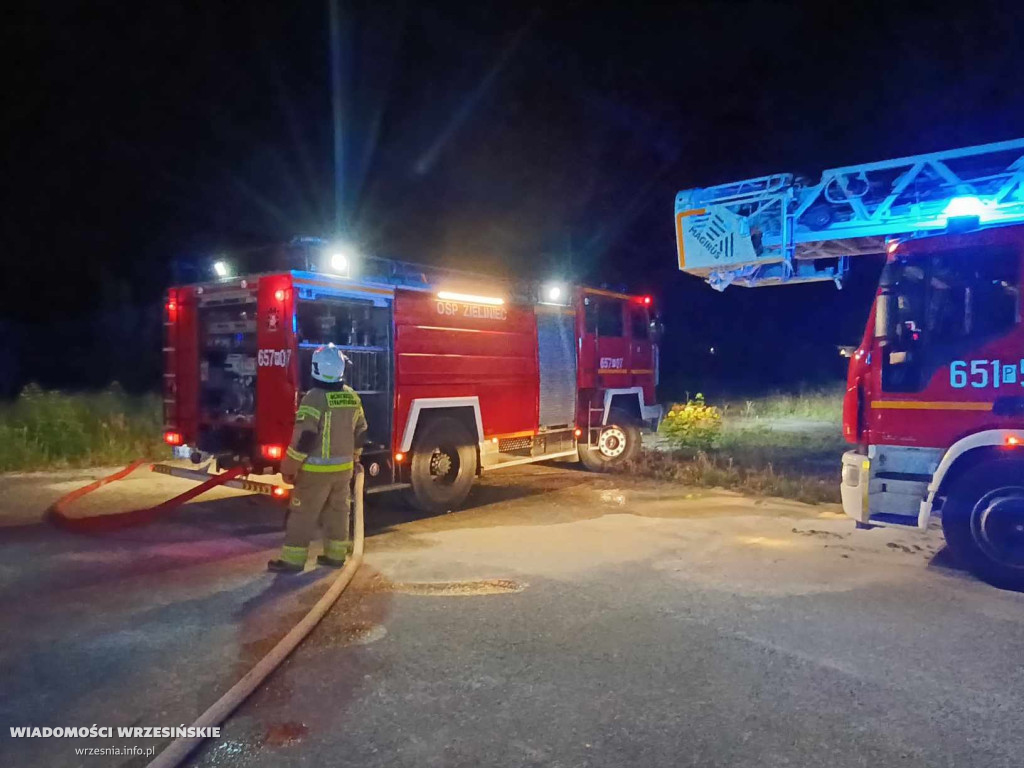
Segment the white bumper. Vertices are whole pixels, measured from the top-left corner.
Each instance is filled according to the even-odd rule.
[[[842,458],[841,493],[842,504],[844,512],[856,521],[862,523],[868,523],[869,517],[869,510],[868,499],[870,476],[870,460],[866,455],[853,451],[845,452]]]

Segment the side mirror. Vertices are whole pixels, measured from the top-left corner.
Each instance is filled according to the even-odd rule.
[[[655,344],[660,344],[664,334],[664,325],[658,316],[651,319],[649,326],[649,332],[651,341]]]

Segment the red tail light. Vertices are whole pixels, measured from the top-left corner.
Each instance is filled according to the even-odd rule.
[[[171,446],[178,446],[183,444],[183,437],[180,432],[172,431],[166,431],[163,436],[164,442]]]
[[[261,450],[262,455],[265,459],[272,460],[278,460],[282,458],[284,451],[282,445],[262,445]]]
[[[652,297],[650,296],[645,296],[644,295],[643,300],[644,305],[648,305],[648,306],[652,304]]]

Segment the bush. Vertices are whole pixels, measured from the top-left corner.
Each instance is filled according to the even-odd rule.
[[[695,397],[684,404],[674,404],[661,422],[658,432],[677,447],[687,447],[701,449],[711,448],[716,442],[722,430],[722,413],[717,407],[707,405],[702,394],[698,393]]]
[[[70,394],[43,390],[34,384],[27,387],[15,401],[0,405],[0,471],[24,470],[74,466],[93,466],[125,463],[138,458],[161,458],[168,454],[162,442],[162,418],[160,398],[156,395],[128,396],[115,384],[103,392]]]

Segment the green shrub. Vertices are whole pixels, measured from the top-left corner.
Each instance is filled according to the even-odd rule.
[[[137,458],[162,458],[167,456],[167,449],[162,442],[162,415],[159,395],[128,396],[115,384],[103,392],[67,394],[56,391],[45,391],[34,385],[27,387],[15,401],[0,404],[0,471],[24,470],[74,466],[94,466],[126,463]]]
[[[661,423],[658,432],[677,447],[686,447],[702,449],[711,448],[716,442],[722,430],[722,412],[716,407],[705,404],[703,395],[699,393],[684,404],[676,404],[672,406]]]

